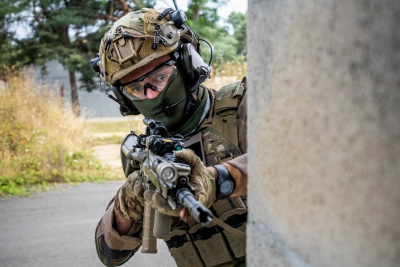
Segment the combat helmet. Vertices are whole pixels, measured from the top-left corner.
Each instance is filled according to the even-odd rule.
[[[120,88],[119,80],[126,75],[139,68],[164,56],[169,54],[176,60],[177,66],[183,76],[185,82],[191,90],[209,77],[211,58],[208,66],[203,60],[200,55],[200,46],[199,41],[202,40],[209,44],[208,42],[202,39],[191,29],[185,24],[187,20],[186,16],[183,11],[179,10],[175,11],[171,8],[160,10],[145,8],[140,10],[128,13],[117,21],[106,32],[101,42],[97,58],[90,60],[95,71],[100,73],[100,77],[101,81],[112,86],[112,89],[116,98],[109,96],[121,105],[121,111],[122,115],[135,115],[140,113],[129,100],[124,97]]]

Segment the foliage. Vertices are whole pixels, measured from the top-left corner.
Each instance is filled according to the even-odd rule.
[[[15,60],[15,56],[16,58],[18,54],[18,51],[16,47],[12,45],[10,40],[6,39],[3,43],[0,44],[0,50],[3,51],[7,51],[7,53],[0,53],[0,80],[6,81],[8,76],[12,70],[16,69],[20,69],[21,65],[20,61]]]
[[[133,9],[135,10],[139,10],[143,8],[150,8],[154,7],[155,3],[155,0],[132,0],[133,4],[134,2]]]
[[[103,10],[103,5],[101,1],[89,0],[90,1],[60,0],[56,1],[50,0],[40,0],[32,1],[24,0],[27,10],[32,10],[31,15],[27,22],[32,30],[31,36],[16,41],[21,49],[21,53],[20,57],[25,59],[25,63],[36,63],[44,67],[46,62],[53,59],[58,59],[70,72],[88,70],[93,73],[84,73],[83,77],[95,75],[88,60],[93,57],[93,52],[86,46],[87,42],[84,37],[88,29],[96,24],[99,14],[99,10]],[[89,82],[84,85],[89,89],[94,88],[94,84]],[[73,31],[74,35],[70,36]]]
[[[0,55],[0,79],[5,80],[10,70],[19,68],[22,64],[18,57],[19,52],[17,47],[12,42],[12,38],[13,34],[10,29],[12,25],[18,22],[21,18],[16,15],[12,16],[9,14],[19,14],[23,8],[16,4],[17,0],[10,0],[6,3],[5,1],[0,1],[0,48],[2,52]]]
[[[70,112],[64,109],[62,100],[54,94],[55,90],[37,85],[28,77],[17,72],[7,77],[8,83],[1,86],[0,109],[1,118],[0,127],[0,195],[26,195],[37,189],[43,189],[55,182],[67,182],[98,181],[113,178],[109,171],[99,163],[92,153],[90,136],[83,121],[77,118]]]
[[[186,12],[188,19],[188,25],[202,38],[210,41],[213,48],[213,61],[219,68],[223,62],[240,60],[241,62],[245,53],[243,46],[245,47],[246,39],[246,15],[244,14],[234,12],[231,14],[232,18],[227,20],[228,26],[230,23],[234,30],[234,34],[232,36],[228,31],[228,27],[222,27],[218,25],[219,17],[217,13],[218,7],[227,3],[227,0],[189,0],[188,10]],[[202,51],[201,51],[203,59],[207,62],[210,57],[210,52],[206,44],[201,43]],[[240,22],[240,26],[236,24]]]
[[[204,24],[205,21],[206,23],[207,24],[213,24],[217,22],[219,18],[218,19],[217,11],[217,7],[227,4],[227,0],[189,0],[188,3],[188,18],[192,20],[195,23],[200,22],[200,24]]]
[[[237,49],[237,54],[246,56],[246,36],[247,18],[246,14],[236,12],[232,12],[229,16],[228,21],[228,23],[232,25],[234,30],[233,38],[237,41],[236,47]]]
[[[206,86],[217,90],[226,85],[237,81],[243,78],[242,77],[247,75],[247,65],[243,58],[237,60],[229,61],[227,62],[223,61],[219,64],[216,63],[212,64],[211,79],[207,79],[204,84]]]

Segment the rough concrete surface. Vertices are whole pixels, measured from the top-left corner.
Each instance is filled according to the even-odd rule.
[[[355,0],[345,1],[309,0],[293,0],[273,1],[249,0],[248,21],[249,125],[249,200],[250,210],[248,230],[248,264],[254,266],[400,266],[400,36],[400,2],[388,0],[381,1]],[[266,253],[259,253],[259,247],[265,248]]]

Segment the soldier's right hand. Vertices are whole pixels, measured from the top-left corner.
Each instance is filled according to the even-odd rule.
[[[179,217],[180,215],[180,210],[173,210],[170,206],[167,200],[159,193],[155,191],[151,190],[146,190],[144,193],[144,197],[146,201],[150,203],[151,207],[166,215],[174,217]]]
[[[117,193],[114,198],[116,210],[127,219],[129,220],[133,219],[138,222],[142,222],[143,218],[144,206],[144,201],[143,194],[144,188],[140,181],[140,175],[138,171],[135,171],[127,177],[126,181],[119,189]]]

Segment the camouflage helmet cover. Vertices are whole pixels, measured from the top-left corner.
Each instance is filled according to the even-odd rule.
[[[178,46],[178,42],[181,37],[187,39],[187,29],[178,29],[170,19],[170,14],[161,19],[156,18],[164,10],[142,9],[141,10],[129,13],[122,17],[111,27],[106,32],[100,44],[99,55],[101,62],[97,63],[100,69],[100,76],[103,82],[106,82],[112,85],[121,78],[133,71],[157,59],[174,51]]]

